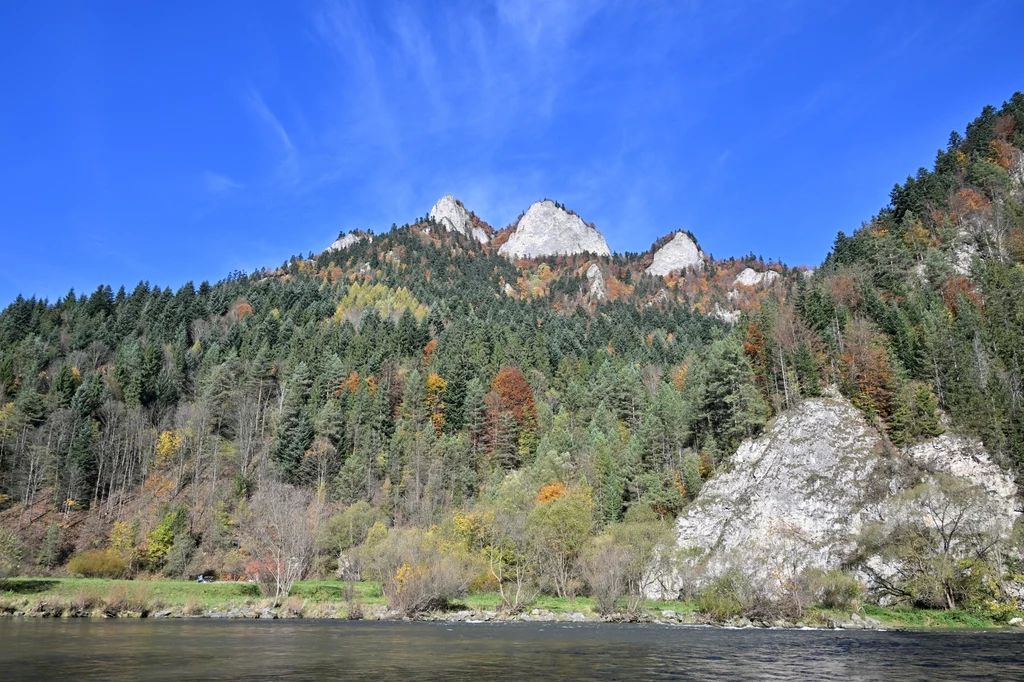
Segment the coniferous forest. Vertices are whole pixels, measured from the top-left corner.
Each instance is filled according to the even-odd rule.
[[[644,274],[659,243],[644,253],[563,256],[513,262],[497,253],[504,231],[488,244],[444,229],[427,217],[361,238],[347,248],[291,257],[280,266],[203,283],[149,283],[68,293],[56,301],[18,298],[0,312],[0,517],[9,565],[22,574],[257,578],[279,597],[302,576],[376,579],[394,608],[413,613],[472,590],[498,590],[509,609],[522,609],[536,593],[642,598],[649,563],[667,559],[673,521],[691,505],[707,481],[728,468],[738,446],[806,398],[841,392],[896,450],[949,431],[980,439],[996,462],[1016,475],[1024,459],[1024,95],[1017,93],[1000,107],[989,107],[937,152],[932,169],[922,168],[892,189],[890,203],[858,228],[837,235],[832,251],[816,268],[792,267],[751,256],[709,259],[705,266],[660,277]],[[747,267],[780,275],[756,287],[735,283]],[[911,603],[929,604],[925,588],[901,587]],[[595,295],[586,271],[597,263],[605,290]],[[962,600],[982,599],[983,587],[964,586]]]

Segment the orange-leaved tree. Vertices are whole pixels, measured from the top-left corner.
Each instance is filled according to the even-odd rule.
[[[855,318],[850,324],[845,335],[846,341],[846,351],[841,358],[841,389],[858,408],[870,415],[876,415],[884,419],[888,417],[890,410],[890,394],[894,377],[885,343],[885,337],[867,320]]]
[[[487,410],[487,431],[490,448],[493,456],[504,468],[517,468],[525,456],[531,454],[536,444],[536,409],[532,389],[519,369],[512,367],[505,367],[500,370],[491,385],[491,390],[485,398],[485,403]]]

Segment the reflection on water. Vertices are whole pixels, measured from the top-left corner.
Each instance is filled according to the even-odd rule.
[[[745,630],[625,625],[513,624],[457,624],[320,621],[204,621],[49,620],[0,618],[0,680],[59,679],[181,679],[398,680],[599,679],[864,680],[1024,679],[1024,655],[1019,634],[1005,632],[918,633]]]

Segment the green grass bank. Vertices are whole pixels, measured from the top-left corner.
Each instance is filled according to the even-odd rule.
[[[348,618],[387,619],[400,617],[390,612],[379,584],[372,582],[306,581],[295,583],[290,595],[277,608],[251,583],[227,582],[200,583],[171,580],[124,580],[77,578],[16,578],[0,582],[0,615],[22,617],[290,618]],[[752,622],[741,617],[720,621],[702,612],[698,603],[690,601],[647,601],[638,612],[619,615],[600,616],[590,597],[562,598],[541,595],[520,614],[503,614],[498,593],[470,593],[450,604],[447,610],[420,614],[416,619],[429,620],[551,621],[614,622],[628,621],[680,624],[705,624],[792,627],[825,627],[939,630],[1008,628],[1012,614],[992,614],[971,610],[927,610],[904,607],[889,608],[867,605],[852,613],[810,608],[798,622]]]

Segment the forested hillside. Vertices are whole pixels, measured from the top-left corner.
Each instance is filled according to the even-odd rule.
[[[644,274],[655,251],[606,257],[582,255],[512,261],[498,254],[500,244],[442,230],[428,217],[280,267],[173,290],[145,283],[115,292],[110,286],[51,302],[19,298],[0,313],[0,521],[20,537],[23,571],[55,571],[87,552],[123,573],[156,572],[182,576],[211,570],[240,576],[258,560],[247,525],[261,493],[283,482],[315,508],[319,530],[309,571],[330,573],[355,546],[381,546],[381,537],[435,530],[471,556],[491,556],[485,578],[501,588],[509,566],[534,555],[536,584],[555,593],[595,588],[581,559],[592,538],[665,531],[662,522],[681,513],[745,438],[759,434],[773,416],[835,385],[900,448],[948,430],[979,437],[1003,465],[1015,469],[1024,456],[1020,359],[1024,349],[1024,97],[1019,92],[999,109],[987,106],[962,136],[954,133],[933,164],[892,190],[891,203],[849,236],[839,233],[832,252],[814,272],[748,258],[720,260],[663,277]],[[736,277],[746,268],[780,274],[748,286]]]

